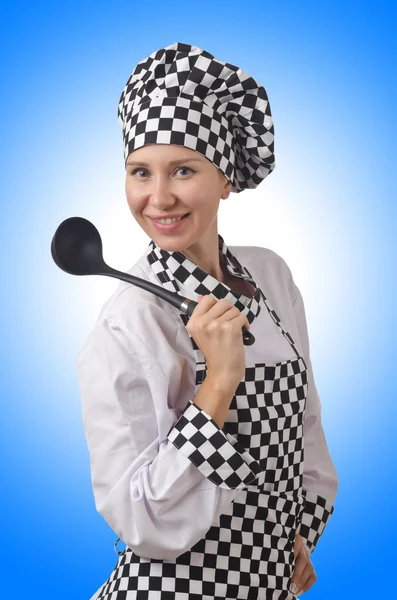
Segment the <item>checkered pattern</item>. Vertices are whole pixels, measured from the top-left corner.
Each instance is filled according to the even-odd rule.
[[[301,523],[297,530],[305,539],[307,548],[311,552],[313,551],[324,530],[329,518],[334,513],[334,506],[323,497],[310,493],[305,490],[302,490],[305,500]]]
[[[164,288],[173,292],[180,292],[178,281],[186,287],[193,289],[196,294],[207,295],[211,294],[217,299],[225,298],[237,307],[247,318],[250,324],[260,313],[261,308],[260,301],[262,292],[257,286],[246,268],[241,266],[237,260],[228,249],[221,235],[218,233],[218,247],[220,255],[224,257],[225,263],[228,270],[232,275],[243,278],[254,286],[255,292],[253,297],[249,298],[235,292],[228,286],[218,280],[188,259],[181,252],[173,251],[169,252],[161,248],[151,239],[149,245],[148,260],[157,277]],[[199,363],[205,362],[204,356],[196,345],[196,358]],[[183,319],[186,315],[180,314],[185,325],[189,318]]]
[[[274,150],[274,128],[266,90],[250,76],[238,67],[217,59],[212,54],[195,46],[178,42],[160,49],[138,63],[122,91],[118,106],[118,119],[122,129],[124,157],[125,161],[131,152],[147,144],[159,143],[185,146],[202,154],[217,166],[232,183],[232,192],[240,192],[247,188],[256,188],[275,167]]]
[[[297,597],[289,591],[294,565],[294,543],[297,530],[307,539],[309,548],[316,544],[333,509],[323,498],[307,494],[302,488],[304,450],[303,443],[303,422],[308,385],[306,363],[297,351],[293,340],[262,291],[253,298],[238,296],[227,287],[207,274],[179,252],[165,252],[151,240],[148,259],[163,285],[172,291],[179,291],[178,281],[186,283],[199,293],[211,293],[218,299],[225,297],[242,305],[253,321],[264,305],[295,351],[298,357],[273,364],[262,363],[246,367],[245,375],[235,391],[223,429],[219,428],[207,413],[191,401],[168,433],[168,439],[210,480],[221,487],[242,490],[201,540],[173,562],[140,557],[127,547],[121,553],[115,548],[119,558],[110,576],[99,591],[98,600],[236,600],[292,600]],[[258,292],[256,284],[247,270],[232,255],[219,234],[219,248],[230,272],[249,281]],[[206,377],[206,362],[194,339],[190,336],[196,359],[196,390]],[[186,325],[188,318],[181,313],[182,322]]]
[[[118,560],[112,573],[101,589],[98,600],[128,600],[132,599],[153,600],[231,600],[239,599],[254,600],[293,600],[297,597],[288,591],[294,562],[293,548],[295,536],[294,524],[299,518],[302,506],[302,498],[292,499],[285,494],[262,494],[255,486],[241,491],[238,497],[220,517],[218,524],[211,527],[204,538],[197,543],[187,552],[181,555],[173,562],[139,557],[127,547]]]
[[[170,441],[187,456],[207,478],[220,487],[231,489],[239,489],[254,481],[256,477],[260,472],[260,467],[246,451],[242,455],[234,448],[226,436],[208,414],[191,401],[177,422],[171,429],[167,436]]]

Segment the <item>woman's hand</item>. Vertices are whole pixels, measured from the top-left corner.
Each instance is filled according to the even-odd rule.
[[[242,378],[244,377],[246,365],[245,360],[245,351],[241,329],[244,325],[250,330],[250,324],[247,317],[235,306],[229,301],[224,298],[218,300],[210,295],[199,295],[199,300],[186,326],[187,331],[191,334],[206,360],[207,368],[207,374],[219,382],[223,382],[226,387],[235,391]],[[229,397],[227,402],[231,403],[233,397]]]
[[[299,595],[309,590],[317,579],[317,577],[310,559],[310,556],[305,544],[304,539],[300,534],[296,533],[294,549],[295,559],[295,566],[292,578],[291,589],[292,593]]]

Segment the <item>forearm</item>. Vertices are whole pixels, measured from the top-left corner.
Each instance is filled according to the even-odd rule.
[[[207,375],[193,399],[194,404],[204,410],[216,423],[220,429],[222,429],[228,413],[230,405],[234,395],[237,386],[233,386],[230,382],[225,382],[213,375],[207,373]]]
[[[298,532],[304,537],[309,550],[313,551],[325,528],[332,513],[338,487],[338,479],[335,467],[329,452],[322,424],[321,404],[315,383],[310,355],[310,349],[307,324],[302,296],[295,286],[296,298],[293,305],[299,332],[299,337],[302,347],[303,355],[307,365],[308,389],[303,431],[304,435],[304,467],[302,485],[305,496],[304,508],[302,514],[302,520]]]
[[[223,389],[218,389],[210,378],[203,381],[198,392],[169,430],[168,435],[157,443],[150,443],[142,453],[137,453],[132,441],[138,437],[126,429],[124,439],[113,435],[114,445],[105,455],[91,454],[92,481],[97,509],[111,527],[136,554],[151,558],[173,560],[198,542],[244,487],[255,479],[260,467],[248,453],[239,454],[232,442],[218,426],[224,422],[222,409],[233,396],[229,391],[229,399]],[[120,432],[121,415],[114,413],[115,427]],[[86,420],[86,428],[94,429],[95,424]],[[140,419],[142,427],[149,421]],[[202,406],[195,404],[196,399]]]
[[[187,551],[198,541],[204,537],[207,531],[239,493],[239,489],[222,489],[208,481],[190,461],[167,440],[163,440],[154,458],[155,448],[150,448],[129,465],[123,475],[115,482],[106,482],[106,493],[102,493],[101,503],[97,503],[97,510],[116,533],[137,555],[153,559],[174,560],[180,555]],[[99,464],[95,461],[93,472],[93,487],[97,492],[100,487],[99,474]]]

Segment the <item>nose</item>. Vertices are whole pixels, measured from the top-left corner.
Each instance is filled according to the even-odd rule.
[[[148,193],[149,197],[149,201],[151,205],[155,208],[159,209],[160,213],[164,207],[171,206],[175,205],[175,196],[172,190],[173,186],[167,175],[159,175],[154,177],[150,185],[150,188]]]

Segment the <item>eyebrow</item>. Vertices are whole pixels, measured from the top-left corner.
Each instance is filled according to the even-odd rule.
[[[199,158],[184,158],[186,159],[181,159],[173,161],[172,161],[168,164],[171,166],[178,164],[196,161],[202,162],[203,161]],[[149,164],[144,162],[138,161],[127,161],[126,166],[143,166],[147,167],[150,166]]]

